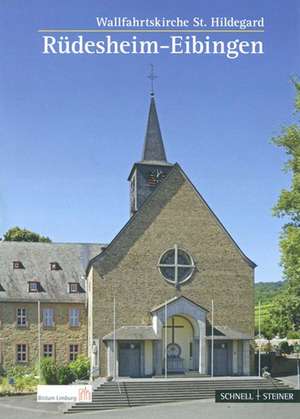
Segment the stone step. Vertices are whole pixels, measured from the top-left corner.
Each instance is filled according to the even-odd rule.
[[[277,382],[269,381],[229,381],[225,382],[209,382],[201,383],[197,382],[193,383],[190,382],[186,383],[161,383],[157,384],[153,383],[136,383],[136,384],[125,382],[127,383],[115,383],[111,385],[104,384],[100,386],[97,390],[101,388],[111,388],[120,386],[121,387],[133,388],[148,387],[162,388],[163,387],[190,387],[201,386],[201,387],[205,386],[236,385],[262,385],[266,384],[275,385],[278,383]]]
[[[153,397],[157,396],[160,397],[169,395],[173,395],[173,394],[178,396],[178,392],[154,392],[150,393],[140,391],[142,392],[136,393],[129,393],[123,392],[120,394],[105,394],[93,395],[93,400],[97,400],[105,398],[116,398],[135,397],[133,398],[142,397]],[[182,391],[180,392],[180,396],[182,396],[186,394],[189,395],[211,394],[214,394],[216,389],[210,389],[212,390],[206,389],[208,390],[202,390],[190,392],[186,391]],[[280,387],[280,389],[284,390],[288,390],[290,388],[284,387]],[[269,387],[264,387],[266,388],[261,388],[261,390],[265,389],[269,389]],[[250,389],[246,389],[243,390],[258,390],[256,389]],[[223,390],[227,390],[225,389],[220,389]]]
[[[107,389],[103,388],[104,389],[99,389],[93,392],[94,395],[101,394],[119,394],[128,391],[136,393],[141,392],[145,392],[146,391],[150,393],[153,391],[162,392],[167,391],[176,392],[177,390],[186,391],[194,391],[214,389],[239,388],[251,389],[264,388],[269,388],[267,387],[274,388],[288,388],[288,385],[276,385],[276,386],[268,384],[261,385],[255,385],[257,386],[249,385],[242,385],[228,386],[224,385],[220,386],[202,386],[204,387],[197,386],[189,388],[183,387],[168,387],[162,388],[150,387],[146,387],[140,386],[142,387],[134,388],[124,387]]]
[[[179,396],[177,392],[173,393],[168,392],[164,393],[153,393],[149,394],[145,393],[135,394],[124,394],[117,396],[119,395],[105,395],[104,397],[101,395],[94,397],[94,395],[92,401],[97,401],[102,400],[105,398],[107,400],[117,400],[115,399],[125,400],[128,398],[135,400],[142,398],[148,398],[148,399],[171,397],[183,397],[187,396],[190,397],[190,396],[195,397],[210,394],[214,395],[215,394],[215,390],[206,390],[208,391],[190,392],[181,392]],[[287,390],[287,388],[280,388],[283,390]],[[244,389],[247,390],[251,390],[249,389]]]
[[[135,387],[131,386],[119,386],[107,388],[106,389],[102,387],[94,391],[97,392],[104,390],[109,391],[117,391],[120,389],[138,390],[142,388],[147,388],[150,390],[155,388],[163,391],[165,389],[169,389],[184,388],[188,389],[201,388],[217,388],[215,387],[222,388],[229,388],[229,387],[228,385],[224,384],[219,384],[221,385],[208,385],[180,386],[153,386],[153,385],[145,387],[146,386],[139,386]],[[253,388],[270,386],[273,387],[281,386],[283,385],[277,384],[275,385],[271,383],[267,383],[263,384],[259,383],[247,383],[243,384],[234,384],[230,385],[230,387],[235,387]]]
[[[278,380],[254,379],[216,380],[199,380],[137,381],[133,381],[111,382],[105,383],[93,391],[92,403],[78,403],[71,407],[66,413],[70,413],[97,410],[110,410],[118,408],[126,408],[130,407],[172,402],[215,398],[215,390],[236,389],[270,389],[274,388],[287,389],[292,388]]]
[[[247,389],[266,388],[279,388],[289,387],[285,385],[277,385],[275,386],[271,384],[249,385],[244,385],[230,385],[232,386],[225,385],[211,386],[213,385],[207,386],[194,386],[189,388],[177,386],[178,387],[172,387],[158,388],[154,386],[148,387],[144,387],[142,386],[134,388],[135,387],[120,387],[120,391],[118,387],[114,388],[106,389],[104,388],[95,390],[93,394],[103,394],[103,393],[107,394],[111,393],[112,394],[118,394],[125,391],[136,392],[146,391],[149,392],[156,391],[160,392],[167,391],[176,391],[177,389],[189,391],[194,391],[192,390],[198,391],[204,389],[210,389],[243,388]]]
[[[204,384],[235,383],[257,383],[270,382],[272,383],[281,381],[277,380],[252,379],[242,380],[236,380],[238,379],[230,380],[174,380],[164,379],[166,380],[156,381],[155,380],[149,381],[137,381],[131,380],[125,381],[109,382],[102,384],[107,387],[117,385],[117,384],[122,385],[134,386],[145,385],[153,385],[157,386],[162,385],[187,385]]]

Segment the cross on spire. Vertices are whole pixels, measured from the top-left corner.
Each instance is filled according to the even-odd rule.
[[[157,77],[154,72],[154,66],[152,63],[150,66],[151,70],[150,68],[150,74],[148,76],[149,80],[150,78],[151,84],[151,91],[150,95],[153,96],[154,96],[154,81]]]

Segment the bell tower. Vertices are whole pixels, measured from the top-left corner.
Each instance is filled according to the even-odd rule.
[[[149,77],[152,81],[151,85],[152,87],[150,97],[150,106],[143,151],[142,160],[134,164],[128,179],[130,183],[130,210],[131,216],[139,209],[147,198],[163,180],[171,169],[173,165],[167,162],[167,160],[161,133],[156,107],[153,89],[153,78],[154,80],[153,68]]]

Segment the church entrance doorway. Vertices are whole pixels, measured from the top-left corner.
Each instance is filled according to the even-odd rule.
[[[214,341],[214,375],[219,376],[223,376],[232,375],[232,344],[228,341]],[[211,370],[211,341],[209,347],[209,374]]]
[[[193,363],[194,330],[189,320],[184,317],[179,315],[176,315],[169,318],[167,322],[167,326],[164,326],[163,330],[164,364],[165,366],[165,356],[167,356],[167,368],[169,373],[182,373],[192,369]],[[167,342],[164,341],[167,337]]]
[[[119,376],[132,377],[141,377],[141,342],[119,342]]]

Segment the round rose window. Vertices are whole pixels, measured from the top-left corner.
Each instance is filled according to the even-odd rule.
[[[177,286],[182,283],[186,282],[192,275],[195,267],[192,257],[185,251],[179,248],[175,244],[174,248],[167,250],[161,257],[159,263],[159,269],[161,273],[168,282],[172,283]]]

